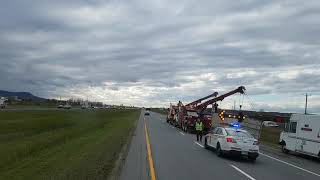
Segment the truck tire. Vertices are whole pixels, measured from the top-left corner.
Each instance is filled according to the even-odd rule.
[[[283,153],[288,154],[289,152],[288,148],[287,150],[286,148],[286,144],[283,140],[282,146],[281,144],[281,149]]]
[[[222,157],[223,155],[223,151],[221,149],[220,143],[217,143],[217,145],[216,152],[217,156]]]
[[[248,157],[248,159],[252,162],[256,162],[256,159],[258,158],[254,157]]]

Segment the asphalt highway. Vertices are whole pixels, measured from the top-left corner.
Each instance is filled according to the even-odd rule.
[[[281,180],[285,179],[292,180],[320,180],[320,165],[319,161],[298,157],[293,155],[289,155],[273,152],[267,148],[261,148],[259,157],[256,162],[251,162],[244,158],[218,157],[214,151],[210,151],[203,148],[203,143],[199,143],[195,142],[195,135],[183,133],[178,129],[173,127],[166,123],[166,117],[157,113],[151,112],[150,116],[141,116],[134,136],[131,143],[127,157],[123,166],[120,178],[122,180],[156,180],[194,180],[207,179],[248,180],[246,179],[255,180]],[[150,154],[148,153],[147,145],[146,136],[149,136]],[[155,174],[153,178],[152,170]],[[150,165],[150,157],[152,161]],[[147,129],[146,133],[145,124]]]

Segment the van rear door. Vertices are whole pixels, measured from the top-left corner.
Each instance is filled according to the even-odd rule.
[[[297,150],[296,149],[297,139],[297,121],[290,121],[290,123],[288,125],[288,133],[287,131],[288,136],[286,140],[285,138],[286,145],[286,149],[293,151]]]

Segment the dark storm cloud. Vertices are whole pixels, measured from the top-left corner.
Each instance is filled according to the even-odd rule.
[[[268,96],[287,94],[299,94],[308,91],[318,94],[319,88],[320,41],[318,37],[320,30],[320,4],[317,0],[307,2],[295,1],[200,1],[186,0],[179,2],[153,0],[121,1],[88,0],[54,1],[43,0],[27,1],[14,1],[3,1],[0,10],[0,89],[16,91],[29,91],[45,97],[69,96],[89,97],[104,97],[103,101],[110,103],[128,103],[141,105],[148,104],[165,105],[180,99],[187,101],[203,96],[215,90],[226,91],[245,84],[250,94],[255,97],[263,96],[269,100]],[[274,107],[285,107],[282,102],[273,101],[269,103],[266,109]],[[131,96],[127,100],[122,99]]]

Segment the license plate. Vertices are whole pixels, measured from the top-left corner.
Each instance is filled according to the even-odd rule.
[[[242,151],[241,154],[244,155],[248,155],[248,152],[246,151]]]

